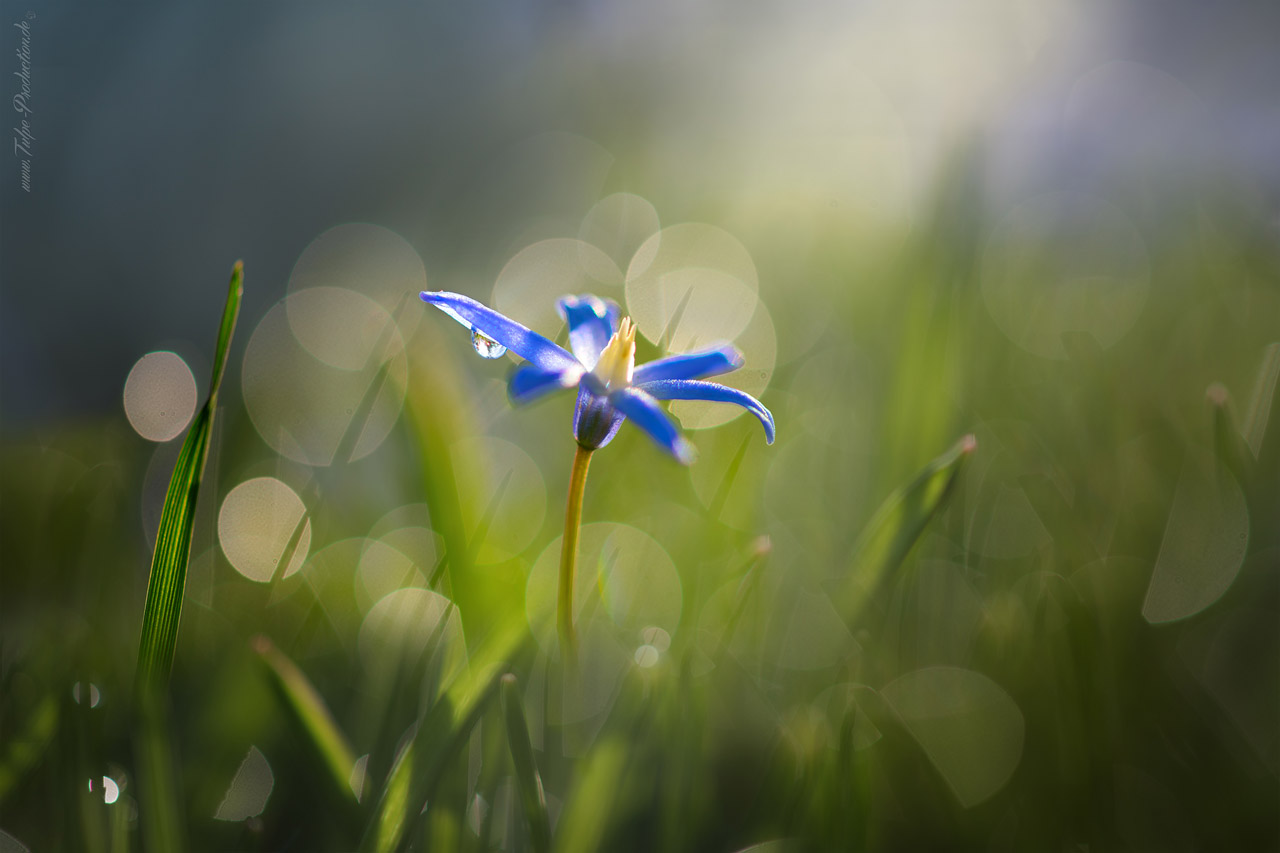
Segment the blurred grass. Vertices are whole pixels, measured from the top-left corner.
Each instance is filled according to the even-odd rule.
[[[972,164],[961,158],[940,185],[931,224],[878,257],[854,257],[834,239],[799,261],[781,246],[753,245],[783,354],[764,399],[778,417],[778,444],[767,449],[747,419],[693,434],[702,456],[692,471],[671,464],[627,427],[593,464],[583,521],[628,524],[656,539],[679,577],[679,614],[663,635],[628,630],[617,576],[603,553],[582,623],[587,658],[582,696],[570,695],[537,639],[550,614],[528,611],[526,579],[545,548],[554,548],[571,453],[568,400],[512,413],[494,386],[503,369],[469,356],[455,328],[428,315],[410,342],[405,411],[389,441],[371,456],[314,473],[270,455],[232,394],[203,509],[192,518],[190,568],[166,719],[185,849],[514,849],[733,850],[785,838],[801,849],[1276,849],[1280,762],[1277,616],[1280,612],[1280,454],[1275,407],[1280,265],[1244,220],[1204,243],[1181,222],[1144,222],[1154,275],[1146,306],[1131,329],[1110,347],[1083,333],[1067,334],[1059,360],[1026,353],[996,326],[980,287],[984,220]],[[33,849],[141,849],[138,825],[150,819],[130,745],[144,729],[127,699],[145,588],[146,539],[137,510],[151,451],[114,417],[4,438],[1,484],[0,828]],[[312,552],[369,533],[390,510],[419,505],[442,546],[422,578],[451,604],[423,634],[393,630],[372,647],[352,592],[366,540],[334,567],[313,559],[297,574],[262,586],[235,573],[216,543],[216,506],[237,482],[269,474],[291,484],[308,506]],[[476,485],[503,482],[493,462],[454,449],[479,433],[516,443],[536,464],[548,507],[532,541],[515,553],[485,552],[468,519],[494,518]],[[213,818],[250,746],[267,758],[273,776],[258,814],[232,822]],[[1240,501],[1177,499],[1185,471],[1209,458],[1227,470]],[[1144,605],[1160,581],[1221,591],[1169,622],[1144,618]],[[656,566],[643,566],[634,607],[660,614]],[[109,775],[121,789],[114,804],[87,795],[86,782]],[[1221,534],[1244,521],[1248,537],[1232,567]],[[877,269],[874,283],[834,275],[808,287],[810,272]],[[1224,290],[1215,271],[1245,267],[1252,275]],[[1165,544],[1185,541],[1185,560],[1161,560]],[[270,637],[268,667],[253,642]],[[977,449],[953,441],[972,432]]]

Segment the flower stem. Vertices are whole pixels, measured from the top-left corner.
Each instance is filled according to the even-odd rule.
[[[578,546],[584,491],[592,451],[577,445],[568,492],[560,568],[557,608],[557,624],[560,638],[562,658],[568,661],[576,652],[576,640],[573,623],[573,600]]]

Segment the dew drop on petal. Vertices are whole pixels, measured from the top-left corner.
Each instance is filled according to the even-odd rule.
[[[484,358],[489,359],[496,359],[502,357],[506,352],[508,348],[477,330],[472,329],[472,340],[475,351]]]

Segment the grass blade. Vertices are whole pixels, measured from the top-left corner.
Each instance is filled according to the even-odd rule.
[[[351,774],[356,760],[353,750],[334,720],[326,704],[304,673],[265,636],[259,636],[252,641],[254,649],[271,674],[273,685],[297,722],[306,733],[323,765],[327,770],[339,800],[356,804],[355,794],[350,785]]]
[[[139,789],[139,817],[145,849],[158,853],[184,849],[184,835],[183,818],[178,796],[177,768],[173,752],[168,710],[163,697],[155,691],[147,690],[139,693],[139,734],[135,743]]]
[[[472,660],[468,669],[461,672],[446,689],[443,696],[434,703],[393,765],[373,820],[366,833],[361,850],[385,853],[398,849],[411,820],[415,818],[430,795],[447,763],[461,748],[497,691],[500,674],[505,671],[507,659],[514,653],[524,635],[524,626],[511,622],[488,640]]]
[[[894,491],[877,511],[864,530],[855,546],[850,575],[836,599],[841,605],[840,612],[851,623],[856,621],[862,609],[892,570],[901,564],[929,523],[946,503],[968,458],[976,448],[976,440],[973,435],[966,435],[949,450],[929,463],[912,482]]]
[[[46,694],[34,705],[16,727],[11,715],[6,742],[0,750],[0,802],[4,801],[9,793],[16,789],[27,773],[39,764],[58,730],[59,710],[57,701],[52,694]]]
[[[508,740],[521,796],[522,805],[530,828],[531,844],[535,853],[546,853],[550,848],[550,825],[544,789],[534,758],[522,701],[515,675],[507,674],[501,678],[501,699]]]
[[[1241,430],[1245,441],[1255,459],[1260,459],[1262,443],[1271,409],[1274,392],[1280,375],[1280,342],[1274,342],[1265,349],[1262,361]]]
[[[1211,409],[1214,452],[1218,463],[1228,470],[1240,481],[1244,481],[1247,473],[1245,463],[1250,451],[1237,425],[1232,411],[1230,395],[1225,386],[1215,381],[1206,391],[1206,399]]]
[[[242,299],[243,265],[238,261],[233,269],[217,342],[209,398],[193,421],[182,447],[165,497],[152,563],[138,655],[137,674],[139,689],[149,690],[161,687],[167,683],[174,655],[190,551],[190,541],[198,494],[205,467],[219,388],[225,368],[227,354]]]
[[[616,792],[622,780],[627,758],[627,747],[617,739],[602,744],[592,752],[567,801],[557,833],[557,850],[561,853],[587,853],[601,849],[613,810]]]

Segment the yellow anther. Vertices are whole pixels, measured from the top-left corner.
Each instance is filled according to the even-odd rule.
[[[636,328],[628,318],[623,318],[617,331],[605,346],[593,371],[597,378],[607,387],[613,389],[624,387],[630,384],[633,374],[635,358],[635,342]]]

